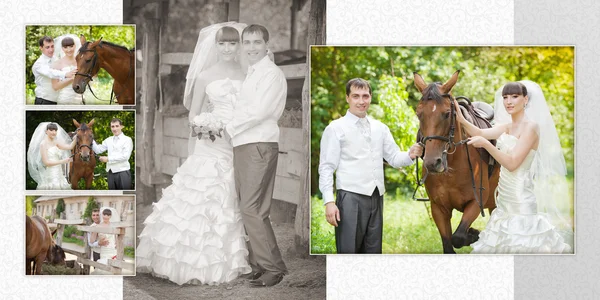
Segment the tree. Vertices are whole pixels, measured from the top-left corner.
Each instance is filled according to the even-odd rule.
[[[65,211],[65,204],[63,199],[61,197],[58,201],[56,209],[56,216],[59,218],[61,218],[61,214]]]
[[[82,216],[80,216],[84,219],[91,220],[91,216],[92,212],[94,209],[98,209],[100,208],[98,204],[93,196],[90,196],[88,199],[86,207]]]

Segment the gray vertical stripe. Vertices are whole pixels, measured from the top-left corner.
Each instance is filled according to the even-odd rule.
[[[600,81],[600,2],[591,0],[583,1],[539,0],[514,0],[515,44],[538,45],[575,45],[576,57],[576,88],[575,119],[576,124],[575,173],[576,256],[515,256],[515,299],[600,299],[600,285],[596,282],[600,275],[600,260],[598,256],[600,245],[600,206],[597,202],[600,194],[600,160],[596,154],[600,139],[600,127],[597,122],[599,113]]]

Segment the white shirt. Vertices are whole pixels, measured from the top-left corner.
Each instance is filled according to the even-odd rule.
[[[330,123],[324,130],[321,141],[319,172],[319,188],[323,195],[324,204],[334,201],[333,188],[333,173],[336,172],[336,188],[368,196],[372,194],[377,187],[381,195],[385,193],[383,159],[395,168],[411,165],[413,161],[407,152],[401,152],[393,138],[389,129],[386,125],[374,119],[367,117],[370,128],[370,136],[362,135],[359,119],[361,119],[348,111],[345,116]]]
[[[58,95],[58,91],[55,91],[52,87],[51,79],[56,79],[65,80],[66,72],[54,69],[51,68],[51,58],[46,56],[43,53],[35,62],[32,67],[32,71],[34,75],[36,84],[35,93],[36,97],[42,98],[51,101],[56,102]]]
[[[250,143],[261,142],[279,142],[279,128],[277,123],[283,112],[285,107],[287,92],[287,84],[285,76],[282,70],[273,63],[267,55],[265,57],[253,65],[249,67],[249,71],[245,81],[243,82],[239,97],[233,112],[233,118],[225,128],[232,140],[233,147]]]
[[[100,146],[94,141],[91,148],[98,154],[108,151],[108,161],[106,165],[106,170],[107,172],[112,170],[113,173],[130,170],[129,159],[133,149],[133,143],[131,138],[122,133],[117,136],[113,136],[105,139]],[[116,137],[118,141],[114,141]]]

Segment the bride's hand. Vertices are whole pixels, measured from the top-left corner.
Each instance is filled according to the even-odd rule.
[[[63,160],[63,164],[71,163],[73,161],[73,157],[68,157],[70,158],[67,158]]]
[[[458,121],[462,124],[467,123],[469,123],[468,122],[463,115],[459,105],[457,101],[455,100],[454,99],[454,104]]]
[[[471,145],[477,148],[481,148],[486,146],[486,144],[489,144],[489,141],[481,136],[474,136],[469,138],[467,144],[470,145]]]

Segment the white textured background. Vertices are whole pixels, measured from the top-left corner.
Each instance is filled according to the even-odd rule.
[[[450,1],[446,0],[327,0],[327,44],[338,45],[485,45],[512,44],[514,35],[513,0],[493,0],[489,1],[471,0]]]
[[[454,1],[436,0],[389,1],[379,0],[372,1],[358,0],[328,0],[327,13],[327,44],[368,45],[486,45],[513,44],[514,34],[514,4],[512,0],[487,1],[471,0]],[[510,299],[514,299],[513,256],[444,256],[440,255],[422,256],[407,255],[367,256],[345,256],[328,255],[327,260],[327,299]]]
[[[118,0],[51,0],[37,0],[15,1],[1,0],[0,5],[0,33],[1,39],[0,64],[3,76],[0,80],[0,102],[2,106],[0,117],[0,170],[0,193],[1,197],[0,226],[0,299],[122,299],[122,277],[113,276],[109,277],[93,276],[25,276],[24,259],[24,187],[25,169],[24,154],[25,150],[24,135],[25,86],[24,77],[25,60],[24,56],[25,32],[25,25],[46,24],[122,24],[122,2]]]

